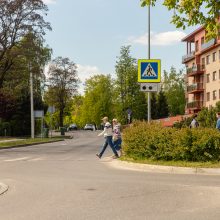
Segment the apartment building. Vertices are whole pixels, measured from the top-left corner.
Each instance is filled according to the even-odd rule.
[[[204,27],[199,28],[184,38],[182,41],[186,43],[186,47],[187,53],[182,59],[183,64],[185,64],[186,68],[186,83],[187,87],[186,94],[186,114],[196,113],[201,110],[202,107],[206,107],[215,106],[216,102],[220,101],[220,38],[208,40],[207,42],[205,37],[206,33]]]

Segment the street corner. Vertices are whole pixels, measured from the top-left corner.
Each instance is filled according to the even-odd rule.
[[[220,175],[220,169],[218,168],[203,168],[183,167],[165,166],[159,165],[143,164],[130,162],[118,160],[109,160],[110,163],[108,163],[109,165],[110,166],[116,169],[120,169],[133,171],[146,172],[162,173],[179,174],[189,174],[208,175]]]
[[[0,183],[0,195],[1,195],[8,191],[9,187],[9,186],[1,182]]]

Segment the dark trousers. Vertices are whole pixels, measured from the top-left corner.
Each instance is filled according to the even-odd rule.
[[[99,155],[100,157],[101,158],[105,151],[108,145],[110,146],[112,150],[116,157],[117,156],[118,158],[118,154],[115,148],[114,147],[112,140],[112,136],[109,136],[105,137],[105,143],[103,144],[102,149]]]

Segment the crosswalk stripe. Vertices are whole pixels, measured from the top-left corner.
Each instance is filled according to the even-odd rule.
[[[28,159],[30,157],[23,157],[22,158],[18,158],[6,160],[3,161],[8,162],[19,161]]]

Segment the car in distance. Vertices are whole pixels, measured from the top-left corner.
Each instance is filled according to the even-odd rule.
[[[77,125],[75,124],[71,124],[68,128],[69,131],[73,130],[77,130]]]
[[[84,128],[84,130],[91,130],[91,131],[95,130],[95,126],[92,124],[86,124]]]

